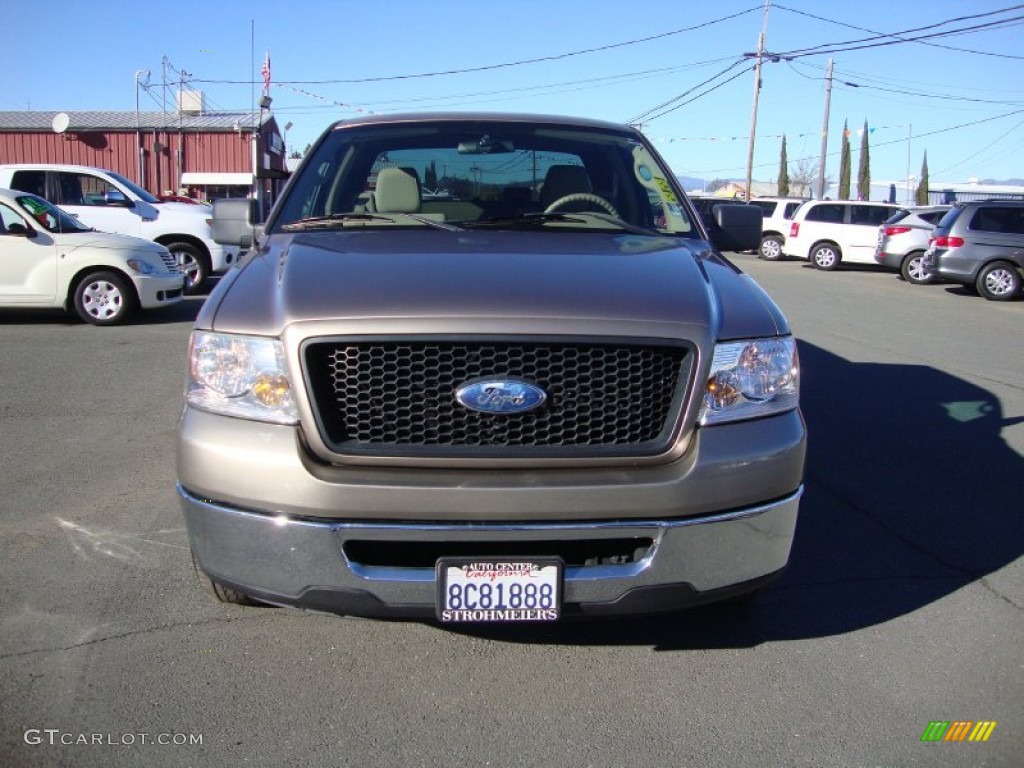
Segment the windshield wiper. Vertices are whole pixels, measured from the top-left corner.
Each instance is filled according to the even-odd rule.
[[[480,228],[518,226],[522,225],[529,226],[542,225],[551,221],[564,222],[585,223],[584,219],[576,218],[575,214],[571,215],[559,212],[546,213],[542,212],[526,213],[516,216],[489,217],[472,221],[463,221],[462,226],[472,228]]]
[[[656,236],[662,236],[662,233],[632,224],[618,217],[609,214],[598,212],[580,212],[572,215],[581,216],[589,216],[619,227],[624,230],[633,234]]]
[[[345,213],[338,213],[322,216],[307,217],[282,225],[282,230],[289,231],[317,228],[325,228],[334,225],[343,225],[347,222],[354,221],[379,221],[394,223],[394,219],[384,215],[362,212],[349,212]]]
[[[333,226],[343,226],[347,223],[364,223],[381,222],[391,224],[396,223],[396,217],[403,217],[433,228],[449,231],[461,231],[460,227],[424,216],[412,213],[397,212],[384,214],[369,212],[346,212],[322,216],[306,217],[290,223],[282,225],[282,230],[291,231],[320,228],[327,228]]]
[[[464,231],[462,227],[439,220],[433,219],[426,216],[412,213],[399,213],[394,215],[405,216],[425,225],[438,229],[449,231]]]
[[[498,217],[462,222],[463,226],[469,228],[474,228],[530,226],[541,226],[550,222],[573,223],[587,224],[589,220],[595,219],[612,225],[624,231],[640,235],[661,236],[658,232],[633,225],[628,222],[609,214],[593,212],[575,212],[571,213],[555,212],[528,213],[513,217]]]

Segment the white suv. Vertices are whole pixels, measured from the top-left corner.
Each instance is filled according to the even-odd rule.
[[[761,244],[758,251],[759,258],[766,260],[773,261],[781,259],[784,254],[784,243],[789,230],[792,217],[805,198],[771,197],[759,197],[751,200],[750,204],[760,207],[763,216]]]
[[[842,262],[858,264],[875,264],[874,256],[878,239],[879,227],[900,208],[895,204],[843,200],[806,201],[795,213],[784,245],[786,255],[809,260],[816,268],[834,271]]]
[[[218,244],[212,238],[210,207],[176,202],[163,202],[129,180],[110,170],[84,166],[56,164],[0,164],[0,187],[28,192],[51,201],[88,226],[102,231],[145,238],[166,246],[186,276],[185,293],[195,293],[208,275],[225,271],[238,258],[239,249]]]

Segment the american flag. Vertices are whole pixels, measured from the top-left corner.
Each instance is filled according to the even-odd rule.
[[[267,92],[271,81],[271,67],[269,51],[266,51],[265,59],[261,67],[261,73],[263,81],[264,91]]]

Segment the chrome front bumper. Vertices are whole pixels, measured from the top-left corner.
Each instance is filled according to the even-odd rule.
[[[788,560],[794,535],[802,486],[785,498],[739,510],[672,520],[542,523],[399,523],[314,520],[248,511],[196,497],[178,485],[196,565],[213,579],[266,602],[364,616],[432,616],[435,603],[435,568],[370,565],[352,561],[344,552],[348,540],[402,542],[499,543],[635,538],[653,540],[643,559],[627,564],[565,567],[565,614],[634,614],[670,610],[756,588],[783,570]]]

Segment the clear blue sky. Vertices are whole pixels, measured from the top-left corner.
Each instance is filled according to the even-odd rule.
[[[162,59],[170,61],[168,103],[184,70],[214,109],[247,110],[266,50],[271,56],[273,108],[281,126],[292,121],[287,144],[301,149],[334,120],[365,112],[470,109],[570,114],[626,122],[649,112],[642,125],[678,173],[711,179],[745,177],[754,77],[742,55],[755,51],[763,17],[763,0],[720,0],[714,3],[587,0],[517,0],[500,3],[445,0],[253,2],[81,3],[53,0],[43,6],[5,3],[1,110],[135,110],[137,70],[151,70],[150,88],[140,90],[141,109],[161,109]],[[803,157],[816,161],[820,150],[826,64],[830,56],[836,61],[826,171],[836,179],[843,122],[849,121],[855,170],[862,124],[868,121],[872,179],[891,181],[917,175],[927,150],[931,182],[1024,178],[1024,7],[997,0],[859,1],[773,0],[767,19],[766,51],[797,57],[764,65],[756,136],[753,178],[768,181],[777,176],[781,133],[786,134],[791,167]],[[880,47],[877,33],[931,34],[995,23],[995,27]],[[685,102],[708,88],[716,89],[688,103],[653,109],[691,91]],[[395,78],[477,68],[481,71]]]

